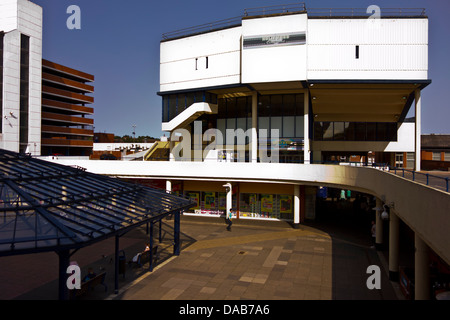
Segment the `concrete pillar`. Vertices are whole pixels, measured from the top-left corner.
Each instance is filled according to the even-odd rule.
[[[294,185],[294,228],[298,228],[300,224],[300,186],[298,185]]]
[[[310,161],[310,150],[309,129],[309,91],[305,89],[304,100],[304,163],[309,165]]]
[[[253,92],[252,97],[252,125],[251,156],[251,160],[249,160],[253,163],[257,163],[258,153],[258,140],[257,127],[258,115],[257,111],[258,103],[258,97],[257,92]]]
[[[421,157],[421,90],[416,88],[415,93],[415,168],[416,172],[421,170],[421,165],[420,161]]]
[[[378,251],[382,249],[383,241],[383,222],[381,218],[381,213],[383,210],[383,204],[381,200],[377,198],[376,199],[376,207],[377,209],[375,217],[376,227],[376,234],[375,247]]]
[[[429,261],[429,249],[427,245],[416,233],[415,236],[415,300],[430,300],[430,284]]]
[[[389,279],[392,281],[398,281],[399,277],[399,264],[398,260],[399,252],[399,219],[395,212],[391,208],[390,212],[389,229]]]
[[[172,191],[172,184],[171,180],[166,180],[166,191],[170,191],[168,192]]]

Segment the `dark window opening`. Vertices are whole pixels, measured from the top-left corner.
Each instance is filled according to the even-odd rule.
[[[30,38],[22,33],[21,38],[20,67],[20,124],[19,137],[20,147],[19,149],[21,153],[25,153],[28,143],[29,112],[29,50]]]
[[[358,59],[359,59],[359,45],[356,45],[355,52],[355,58]]]

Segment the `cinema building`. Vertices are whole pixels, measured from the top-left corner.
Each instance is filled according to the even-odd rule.
[[[420,171],[420,151],[421,91],[431,82],[428,78],[428,20],[422,10],[400,11],[383,11],[379,19],[370,18],[365,12],[354,12],[307,10],[302,4],[298,5],[250,10],[241,17],[164,34],[160,46],[160,94],[162,101],[162,130],[171,136],[170,161],[193,162],[197,165],[216,173],[188,178],[189,174],[181,179],[168,179],[167,186],[173,191],[182,192],[197,201],[199,205],[190,213],[205,215],[220,215],[228,207],[235,208],[238,218],[283,219],[299,222],[308,217],[314,218],[314,205],[319,186],[310,181],[300,185],[272,182],[263,183],[251,181],[245,172],[251,172],[252,164],[270,162],[274,176],[288,164],[303,164],[336,163],[361,166],[381,163],[393,166],[403,166],[403,154],[408,156],[408,166]],[[217,162],[245,162],[241,180],[238,174],[230,179],[232,199],[227,201],[226,179],[218,179],[219,169]],[[415,115],[414,122],[405,120],[411,108]],[[279,157],[271,157],[275,148]]]

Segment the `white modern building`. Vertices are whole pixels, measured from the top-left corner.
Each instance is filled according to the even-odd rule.
[[[25,0],[1,0],[0,5],[0,104],[1,108],[0,127],[0,148],[18,152],[25,152],[39,156],[41,149],[41,98],[42,58],[42,7]]]
[[[251,9],[242,17],[164,34],[160,47],[160,95],[163,101],[162,112],[162,130],[171,133],[171,160],[216,162],[231,161],[252,163],[273,161],[272,171],[282,170],[284,163],[323,163],[334,162],[383,163],[393,166],[404,166],[398,159],[406,153],[409,165],[420,171],[420,134],[421,90],[431,82],[428,78],[428,19],[422,10],[399,11],[381,9],[381,17],[374,19],[364,12],[337,10],[323,13],[319,10],[307,10],[303,4],[287,6]],[[307,183],[301,186],[235,182],[233,203],[227,205],[236,209],[240,217],[290,219],[298,221],[312,215],[315,189]],[[193,182],[181,179],[183,186],[176,188],[198,200],[197,213],[221,213],[226,209],[223,184],[206,180]],[[406,122],[405,118],[411,108],[415,108],[415,122]],[[301,197],[303,205],[294,210],[294,201]]]

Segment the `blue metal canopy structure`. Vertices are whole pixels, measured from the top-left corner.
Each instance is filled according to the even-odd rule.
[[[34,158],[29,155],[16,153],[0,149],[0,256],[55,251],[60,257],[60,291],[64,290],[61,278],[65,273],[71,254],[83,247],[116,235],[116,244],[119,237],[136,227],[158,221],[171,214],[175,214],[176,228],[179,234],[179,214],[194,205],[190,200],[167,192],[105,176],[90,173],[79,167],[70,167]],[[179,243],[175,243],[174,252],[179,255]],[[176,233],[175,240],[179,239]],[[64,294],[59,298],[65,298]]]

